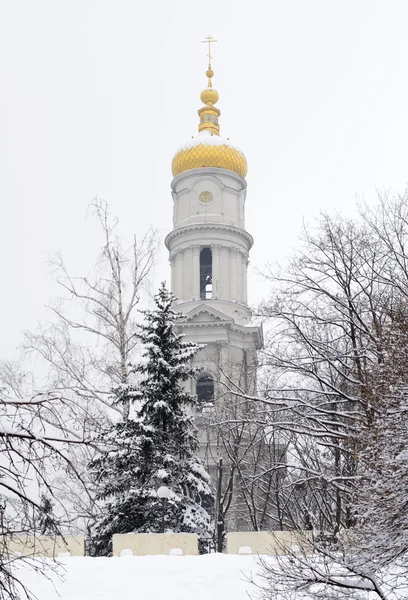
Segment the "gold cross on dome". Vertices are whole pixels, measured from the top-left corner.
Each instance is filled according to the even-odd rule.
[[[211,64],[211,58],[212,60],[211,51],[211,43],[213,43],[217,42],[210,34],[206,39],[201,42],[202,43],[208,43],[208,52],[209,64]]]

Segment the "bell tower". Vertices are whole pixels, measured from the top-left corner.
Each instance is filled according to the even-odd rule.
[[[263,343],[261,327],[249,324],[251,317],[247,302],[247,267],[254,238],[245,230],[245,218],[247,161],[242,151],[228,140],[220,137],[220,110],[215,106],[220,96],[212,85],[213,72],[210,61],[206,74],[208,82],[200,97],[203,105],[198,111],[199,118],[198,135],[180,148],[173,158],[172,165],[173,230],[168,234],[165,241],[171,265],[171,288],[178,299],[178,308],[185,316],[182,327],[187,339],[204,345],[195,358],[196,365],[202,367],[203,372],[191,391],[198,396],[198,409],[208,402],[216,402],[223,381],[233,381],[237,388],[247,393],[254,392],[256,355]]]

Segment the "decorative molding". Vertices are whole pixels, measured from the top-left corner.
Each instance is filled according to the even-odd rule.
[[[229,225],[221,223],[210,223],[194,223],[182,226],[172,230],[165,238],[165,244],[168,250],[170,250],[169,245],[173,239],[188,232],[201,231],[204,229],[223,231],[234,233],[245,239],[248,244],[248,250],[252,248],[254,240],[252,236],[245,230],[232,225]]]
[[[178,198],[182,193],[187,193],[192,190],[196,183],[196,181],[191,185],[184,188],[178,192],[174,191],[178,182],[185,178],[199,176],[200,181],[206,180],[211,180],[217,183],[221,189],[235,189],[227,186],[218,179],[217,175],[226,175],[235,179],[243,186],[238,190],[233,190],[238,194],[247,189],[247,185],[246,180],[237,173],[236,172],[224,169],[212,167],[205,167],[207,168],[192,169],[179,174],[173,180],[171,184],[171,188],[175,193]]]
[[[237,247],[234,247],[236,253],[241,254],[241,255],[244,259],[248,260],[249,252],[241,248]],[[231,245],[230,248],[232,248]]]
[[[224,328],[237,333],[246,337],[249,336],[256,339],[256,348],[261,349],[263,346],[263,335],[262,326],[249,326],[239,325],[233,322],[222,321],[202,322],[189,322],[184,320],[179,322],[178,328],[183,329],[198,329],[202,328],[206,329],[213,328]],[[214,343],[222,343],[222,341],[214,341]],[[230,345],[230,342],[226,342],[227,345]]]
[[[170,261],[171,261],[177,257],[177,256],[182,254],[185,252],[186,248],[177,248],[173,250],[172,251],[170,255]]]
[[[258,325],[250,326],[237,324],[232,317],[228,316],[214,308],[205,304],[201,304],[194,308],[188,313],[184,317],[179,323],[180,323],[178,327],[188,329],[218,327],[216,328],[224,327],[245,336],[256,337],[256,348],[263,348],[263,334],[262,325]],[[198,322],[193,320],[195,316],[196,316],[204,312],[206,313],[214,319],[212,321]]]
[[[222,224],[229,225],[235,227],[237,226],[233,224],[237,221],[231,218],[226,218],[222,212],[218,213],[212,213],[206,212],[205,214],[197,212],[198,213],[190,213],[190,216],[189,216],[177,221],[178,225],[174,228],[183,227],[183,223],[198,225],[208,225],[213,223],[220,224],[216,221],[206,221],[200,218],[201,217],[209,218],[218,217],[216,218],[223,217],[224,219]],[[200,220],[191,221],[192,219],[196,219],[196,218]]]
[[[229,346],[229,342],[225,340],[221,340],[216,342],[216,345],[220,347],[220,349],[223,348],[228,348]]]
[[[224,323],[233,322],[233,318],[226,315],[215,309],[204,304],[201,304],[193,309],[186,315],[183,322],[187,322],[200,314],[205,313],[209,314],[212,317]]]

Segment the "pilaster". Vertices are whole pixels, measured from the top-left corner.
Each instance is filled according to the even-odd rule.
[[[220,294],[220,254],[221,244],[212,244],[211,246],[213,266],[213,298],[218,298]]]
[[[242,255],[241,251],[238,250],[236,253],[236,300],[240,302],[242,302],[243,298],[243,293],[242,270]]]
[[[229,250],[230,275],[230,300],[235,301],[237,300],[237,252],[236,248],[231,247]]]
[[[199,299],[200,297],[200,245],[193,245],[192,248],[192,295],[193,299]]]
[[[176,263],[176,294],[179,300],[185,300],[184,295],[183,282],[184,268],[183,262],[184,254],[184,250],[179,250],[176,255],[175,259]]]
[[[247,257],[244,255],[242,255],[243,265],[243,283],[244,287],[243,294],[243,301],[246,305],[248,303],[248,299],[247,274],[249,261]]]

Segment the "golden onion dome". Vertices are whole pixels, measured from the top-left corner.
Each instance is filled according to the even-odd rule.
[[[191,140],[178,151],[172,160],[172,171],[173,177],[191,169],[211,167],[232,170],[244,178],[247,173],[247,162],[243,152],[229,143],[229,141],[220,137],[218,119],[221,111],[213,105],[219,100],[218,92],[213,88],[211,79],[214,74],[210,64],[206,74],[208,78],[208,86],[201,94],[200,98],[204,105],[198,112],[200,119],[198,137]]]
[[[242,151],[230,144],[229,141],[222,138],[209,132],[201,132],[198,137],[192,140],[178,151],[174,157],[172,163],[172,172],[174,176],[189,170],[199,168],[212,167],[225,169],[233,171],[245,178],[247,171],[247,162],[245,156]]]

